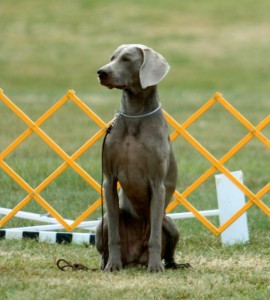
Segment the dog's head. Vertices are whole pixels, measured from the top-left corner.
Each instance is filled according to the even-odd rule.
[[[109,88],[113,88],[126,89],[138,85],[138,84],[144,89],[150,86],[154,86],[164,78],[170,69],[169,65],[163,56],[146,46],[138,44],[130,44],[126,45],[122,45],[114,51],[111,57],[110,62],[98,70],[98,77],[101,84]]]

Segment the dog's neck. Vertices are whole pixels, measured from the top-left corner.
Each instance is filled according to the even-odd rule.
[[[142,90],[142,88],[139,92],[135,93],[132,90],[128,89],[123,90],[122,99],[121,98],[122,108],[123,112],[130,115],[139,115],[151,112],[159,106],[159,99],[157,90],[157,86],[152,86]]]

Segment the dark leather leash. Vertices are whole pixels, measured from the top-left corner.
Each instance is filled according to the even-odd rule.
[[[57,266],[60,270],[65,271],[68,269],[72,269],[70,270],[74,271],[82,270],[89,271],[87,270],[96,271],[99,269],[97,268],[89,269],[89,268],[79,263],[73,263],[66,261],[68,260],[63,259],[59,259],[56,264],[57,264]]]
[[[103,234],[104,228],[104,195],[103,191],[104,169],[104,153],[105,143],[108,135],[111,131],[113,124],[111,124],[106,130],[102,145],[101,160],[102,160],[101,165],[102,172],[101,179],[101,234],[102,248],[104,248],[104,238]],[[62,258],[63,259],[58,259],[56,263],[57,267],[62,271],[66,271],[67,269],[71,269],[72,271],[76,271],[80,270],[89,271],[87,270],[96,271],[100,269],[98,268],[89,268],[79,263],[72,263]]]
[[[101,235],[102,249],[104,249],[104,234],[103,236],[104,228],[104,194],[103,190],[104,172],[104,152],[106,140],[108,135],[111,131],[113,126],[114,121],[106,130],[102,145],[101,160],[101,172],[102,170],[101,179]]]

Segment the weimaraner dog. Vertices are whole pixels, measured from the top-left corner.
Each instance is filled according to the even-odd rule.
[[[176,187],[177,175],[177,167],[168,134],[167,125],[163,115],[157,92],[157,85],[166,75],[170,67],[164,58],[152,49],[140,44],[121,45],[113,54],[109,63],[99,69],[97,73],[101,84],[109,88],[117,88],[123,90],[121,103],[122,107],[116,117],[111,130],[106,139],[104,146],[103,162],[105,179],[104,186],[105,200],[107,211],[103,225],[99,224],[96,233],[96,246],[102,257],[101,268],[107,271],[116,271],[127,265],[147,265],[150,272],[160,272],[167,268],[187,268],[190,264],[177,264],[174,259],[174,254],[179,238],[178,230],[170,218],[165,215],[165,210]],[[121,186],[121,192],[117,193],[117,181]]]

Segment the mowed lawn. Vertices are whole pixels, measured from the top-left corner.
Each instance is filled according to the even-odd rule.
[[[114,49],[121,44],[132,43],[146,44],[162,54],[172,67],[169,73],[159,86],[159,93],[163,108],[181,124],[195,112],[218,91],[256,127],[270,112],[269,94],[270,44],[269,1],[228,1],[220,3],[213,0],[207,0],[202,2],[169,0],[165,1],[63,1],[3,0],[0,4],[0,24],[1,36],[0,59],[0,86],[8,97],[32,119],[36,120],[70,89],[75,90],[77,95],[106,122],[110,120],[120,105],[121,91],[107,89],[99,85],[96,74],[97,69],[106,63]],[[50,245],[33,241],[0,241],[0,294],[2,299],[125,299],[270,299],[270,218],[254,205],[248,212],[250,243],[226,247],[196,219],[176,221],[181,233],[181,241],[177,249],[177,261],[191,262],[193,269],[184,271],[167,271],[162,274],[148,274],[145,269],[128,269],[116,274],[108,274],[101,272],[60,272],[54,262],[61,257],[93,267],[99,266],[99,257],[94,247],[70,245]],[[188,131],[211,153],[219,159],[247,134],[248,130],[218,104],[216,105],[189,127]],[[77,217],[100,196],[73,169],[69,168],[40,193],[63,217],[73,219]],[[33,134],[4,160],[32,187],[36,187],[63,162],[40,138]],[[69,102],[40,127],[70,155],[71,155],[99,129],[74,103]],[[269,149],[254,137],[244,148],[224,165],[231,171],[243,170],[245,184],[255,194],[269,183],[270,163]],[[183,191],[212,165],[180,135],[173,144],[179,171],[178,190]],[[0,153],[27,128],[0,100]],[[0,207],[12,208],[28,194],[0,168]],[[207,180],[187,198],[199,210],[217,209],[214,175]],[[77,161],[98,183],[101,179],[100,158],[101,140],[81,156]],[[13,218],[4,227],[30,226],[37,223]],[[33,200],[23,210],[42,214],[47,212]],[[270,196],[269,191],[261,200],[270,207]],[[270,125],[261,130],[266,137],[270,139]],[[218,217],[208,217],[214,225],[219,226]],[[100,217],[99,208],[88,220]],[[174,211],[187,211],[180,204]]]

